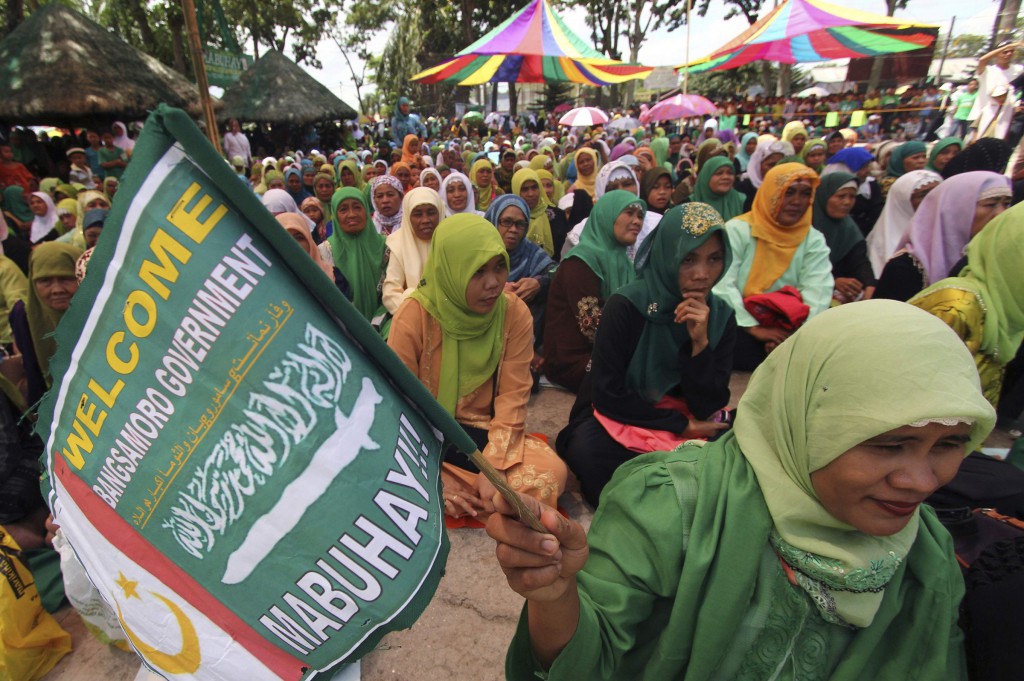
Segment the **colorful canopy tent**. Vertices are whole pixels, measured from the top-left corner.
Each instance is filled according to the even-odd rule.
[[[841,58],[868,57],[914,50],[929,46],[934,42],[939,26],[911,23],[901,19],[868,13],[827,3],[820,0],[786,0],[727,44],[706,57],[688,65],[689,73],[737,68],[753,61],[764,60],[792,64],[824,61]],[[676,69],[688,67],[685,63]]]
[[[534,82],[565,81],[597,86],[603,86],[647,77],[654,69],[608,59],[575,35],[549,5],[548,0],[533,0],[528,5],[451,59],[417,74],[411,79],[425,83],[452,82],[467,86],[477,85],[489,82]]]

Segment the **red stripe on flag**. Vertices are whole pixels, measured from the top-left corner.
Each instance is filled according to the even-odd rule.
[[[141,567],[167,585],[174,585],[176,594],[206,616],[275,674],[284,679],[300,679],[308,664],[278,648],[241,619],[184,571],[139,534],[137,530],[94,494],[84,482],[69,470],[62,456],[55,454],[54,472],[74,501],[87,516],[94,527],[103,527],[105,539]]]

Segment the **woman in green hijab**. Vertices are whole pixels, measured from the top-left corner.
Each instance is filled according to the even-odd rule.
[[[544,335],[544,372],[549,379],[577,393],[589,368],[594,339],[605,301],[620,288],[635,279],[633,265],[627,254],[627,248],[635,243],[643,225],[647,205],[634,194],[623,190],[612,190],[599,198],[585,224],[579,243],[567,253],[553,279],[549,290]]]
[[[735,170],[732,161],[724,156],[717,156],[709,159],[702,165],[698,174],[692,200],[710,205],[721,215],[724,221],[728,221],[744,213],[743,206],[746,199],[745,195],[735,189]]]
[[[688,203],[668,211],[650,237],[642,245],[636,259],[638,278],[611,296],[602,310],[601,331],[595,341],[591,366],[572,411],[572,420],[558,436],[556,448],[580,481],[583,495],[596,507],[602,490],[619,465],[643,453],[671,449],[689,437],[712,437],[728,427],[714,419],[729,402],[729,383],[736,332],[735,316],[728,304],[710,292],[732,261],[721,215],[705,203]]]
[[[379,312],[381,305],[380,285],[384,269],[385,239],[374,229],[364,192],[356,187],[342,187],[334,193],[331,200],[331,215],[334,225],[332,233],[320,247],[322,255],[338,269],[348,282],[352,295],[352,302],[363,317],[369,321]]]
[[[506,677],[516,681],[546,670],[547,679],[823,679],[849,681],[868,679],[967,679],[958,609],[964,586],[950,536],[923,501],[955,475],[964,456],[983,441],[994,425],[994,411],[981,394],[974,362],[953,333],[940,322],[899,302],[875,300],[836,307],[813,318],[771,354],[754,374],[739,404],[734,428],[711,444],[691,440],[672,452],[644,455],[621,466],[604,493],[588,535],[578,524],[532,504],[548,533],[530,531],[501,499],[486,529],[499,542],[497,556],[512,588],[527,597],[527,606],[507,658]],[[876,345],[881,335],[888,339],[883,352]]]
[[[25,190],[19,185],[10,185],[3,190],[3,215],[8,225],[17,231],[27,234],[35,217],[31,210],[25,197]]]
[[[953,158],[962,151],[964,145],[962,139],[958,137],[946,137],[936,142],[933,146],[929,154],[926,168],[940,174],[949,162]]]
[[[803,163],[816,171],[820,175],[824,168],[827,155],[827,142],[823,139],[810,139],[804,146],[799,155]]]
[[[459,213],[440,222],[434,234],[420,286],[401,304],[392,321],[387,343],[474,440],[484,456],[503,474],[511,486],[553,509],[566,481],[566,466],[542,440],[526,434],[525,420],[532,381],[529,365],[533,357],[533,321],[528,306],[514,294],[503,290],[508,277],[509,257],[497,229],[480,216]],[[494,488],[467,458],[449,450],[442,469],[446,515],[456,519],[471,516],[482,520],[493,511]]]
[[[28,289],[28,298],[15,304],[10,315],[11,326],[15,341],[22,352],[28,387],[27,404],[34,405],[51,385],[50,362],[57,349],[54,333],[78,288],[78,280],[76,276],[76,261],[83,251],[78,247],[58,242],[45,242],[34,248],[29,262]]]
[[[867,245],[863,235],[850,215],[856,200],[858,187],[856,175],[839,171],[823,176],[814,196],[812,207],[812,226],[824,235],[828,248],[835,288],[833,294],[833,300],[839,303],[851,302],[858,299],[864,290],[875,283],[870,261],[867,255]]]
[[[896,147],[889,157],[885,174],[879,182],[884,197],[887,197],[889,189],[896,180],[908,172],[924,169],[928,161],[926,153],[927,149],[924,143],[916,140],[911,140]]]

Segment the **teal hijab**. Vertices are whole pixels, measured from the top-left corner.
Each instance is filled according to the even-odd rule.
[[[710,286],[714,286],[729,268],[731,261],[731,251],[721,215],[707,204],[691,202],[671,209],[664,215],[655,231],[646,239],[636,257],[637,280],[623,287],[618,293],[627,298],[647,320],[627,372],[627,385],[650,402],[656,402],[680,382],[679,350],[689,339],[687,325],[674,322],[675,309],[683,299],[679,289],[679,269],[688,255],[718,234],[723,248],[722,269],[718,277]],[[709,307],[708,340],[712,348],[716,348],[734,312],[725,301],[709,293],[706,300]]]
[[[4,189],[3,194],[3,207],[18,219],[24,222],[29,222],[33,220],[34,216],[24,196],[24,189],[18,185],[11,185]]]
[[[628,257],[625,246],[616,239],[614,233],[614,224],[621,213],[630,205],[639,204],[646,215],[646,203],[634,194],[623,190],[614,190],[604,194],[596,203],[584,227],[579,244],[569,251],[565,258],[575,257],[587,264],[602,283],[601,297],[605,300],[623,286],[633,281],[635,277],[633,265]]]
[[[364,318],[368,320],[372,319],[380,306],[380,301],[377,288],[381,275],[381,269],[385,247],[385,240],[373,226],[368,205],[364,193],[360,190],[353,187],[343,187],[334,193],[331,200],[331,219],[335,225],[329,240],[335,265],[349,281],[353,296],[353,304]],[[337,218],[337,208],[346,199],[358,200],[366,212],[366,225],[362,231],[357,234],[349,234],[340,229]]]
[[[708,204],[718,212],[726,222],[744,213],[743,208],[746,196],[732,187],[723,195],[718,194],[711,190],[710,186],[711,178],[715,172],[724,167],[734,168],[732,162],[727,156],[716,156],[706,161],[702,166],[698,174],[692,200],[698,202]]]
[[[903,165],[906,158],[919,153],[925,153],[927,149],[926,145],[922,142],[914,140],[903,143],[895,149],[890,156],[885,176],[897,178],[902,176],[907,172]]]
[[[833,265],[842,260],[858,242],[864,241],[864,237],[857,225],[849,215],[839,220],[831,218],[827,212],[827,202],[842,186],[852,182],[856,183],[856,176],[843,172],[835,172],[822,177],[814,196],[812,226],[823,234],[830,251],[830,260]]]
[[[963,140],[959,137],[946,137],[936,142],[932,148],[928,158],[927,169],[937,173],[942,173],[939,169],[935,168],[933,164],[936,158],[942,151],[951,146],[958,146],[962,151],[964,147]]]

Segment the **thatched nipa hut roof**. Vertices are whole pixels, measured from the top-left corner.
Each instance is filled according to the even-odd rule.
[[[50,3],[33,13],[0,42],[0,120],[16,123],[73,123],[92,118],[143,118],[161,102],[197,113],[199,109],[198,92],[192,83],[154,58],[141,52],[85,16],[59,3]]]
[[[358,113],[281,52],[274,50],[268,52],[242,73],[239,81],[224,92],[222,99],[224,106],[217,118],[223,120],[234,118],[245,122],[303,124],[327,120],[352,119],[357,118]]]

